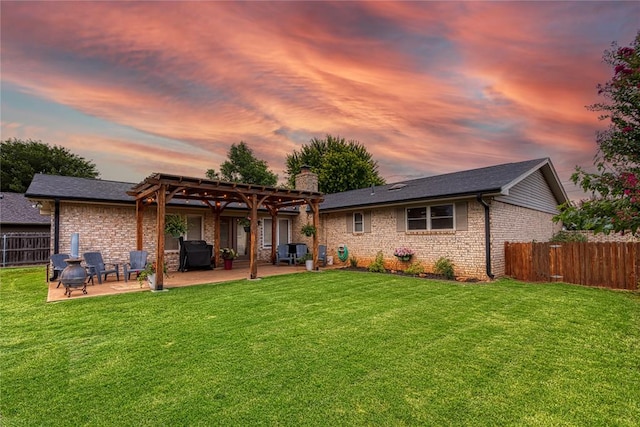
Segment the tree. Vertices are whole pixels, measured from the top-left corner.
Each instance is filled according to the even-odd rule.
[[[240,182],[250,184],[255,184],[269,186],[275,186],[277,183],[277,175],[268,170],[267,162],[256,158],[248,145],[241,141],[238,145],[233,144],[229,150],[228,155],[228,160],[221,164],[220,173],[211,168],[206,172],[206,176],[210,179],[219,179],[231,182]]]
[[[319,191],[328,194],[362,188],[372,185],[382,185],[386,181],[379,175],[377,162],[373,160],[371,155],[362,144],[354,140],[347,141],[343,138],[327,135],[325,140],[313,138],[308,145],[304,145],[299,152],[295,151],[286,158],[288,181],[289,186],[295,187],[295,176],[300,172],[301,166],[306,165],[314,172],[318,174],[318,181]]]
[[[2,191],[25,193],[35,173],[88,178],[98,178],[99,174],[94,163],[72,153],[66,148],[59,146],[50,146],[42,142],[29,139],[25,141],[15,138],[2,141],[0,153],[0,186]]]
[[[574,183],[580,185],[585,192],[591,192],[591,198],[582,201],[577,205],[568,204],[561,206],[561,213],[555,217],[556,221],[561,220],[568,228],[587,229],[605,233],[614,232],[640,234],[640,31],[630,47],[618,47],[614,41],[611,50],[605,51],[603,61],[613,67],[613,76],[609,82],[597,86],[599,94],[605,97],[608,101],[592,105],[586,108],[601,112],[600,120],[606,120],[610,122],[606,130],[598,132],[597,137],[598,150],[594,162],[597,172],[589,173],[578,166],[571,179]]]

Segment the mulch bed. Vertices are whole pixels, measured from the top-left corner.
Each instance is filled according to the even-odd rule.
[[[389,274],[400,275],[410,277],[438,280],[443,280],[472,283],[479,282],[481,281],[476,278],[462,278],[448,279],[442,275],[431,273],[423,273],[418,275],[408,274],[403,271],[399,270],[385,270],[385,274]],[[354,271],[369,272],[368,268],[364,267],[343,267],[342,270]]]

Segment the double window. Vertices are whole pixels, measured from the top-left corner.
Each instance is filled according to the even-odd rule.
[[[284,243],[288,243],[290,240],[290,228],[289,219],[278,219],[276,232],[277,234],[276,244]],[[272,244],[272,218],[265,218],[263,221],[263,226],[262,230],[263,234],[263,248],[271,248]]]
[[[407,230],[413,231],[436,230],[454,230],[454,204],[445,204],[443,205],[425,206],[421,207],[407,208],[406,210]]]

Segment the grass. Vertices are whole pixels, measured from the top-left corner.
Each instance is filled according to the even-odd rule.
[[[369,273],[338,271],[297,274],[247,281],[173,289],[164,293],[136,293],[47,303],[42,268],[0,270],[0,322],[1,422],[2,426],[159,425],[385,425],[491,426],[500,425],[543,426],[636,426],[640,415],[640,295],[560,284],[534,285],[505,280],[489,284],[462,284]]]

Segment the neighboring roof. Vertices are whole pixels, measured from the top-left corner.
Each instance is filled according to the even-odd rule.
[[[514,163],[511,163],[451,173],[344,192],[325,195],[325,200],[320,206],[321,211],[338,210],[342,209],[368,206],[404,203],[412,201],[476,196],[480,194],[487,196],[496,195],[507,195],[510,188],[537,170],[541,170],[559,204],[566,202],[568,198],[549,159],[544,158]]]
[[[135,197],[126,193],[141,184],[96,179],[42,174],[35,174],[25,194],[26,198],[37,200],[51,200],[58,199],[68,201],[74,201],[135,204]],[[176,198],[170,201],[167,205],[187,205],[191,207],[209,207],[205,205],[189,204],[189,201]],[[246,205],[242,203],[230,203],[226,208],[235,209],[246,209]],[[282,209],[282,212],[297,212],[299,207],[291,207]]]
[[[39,208],[35,207],[32,202],[27,199],[23,193],[0,192],[0,223],[5,224],[42,224],[46,225],[50,223],[50,217],[46,216],[40,214]]]

